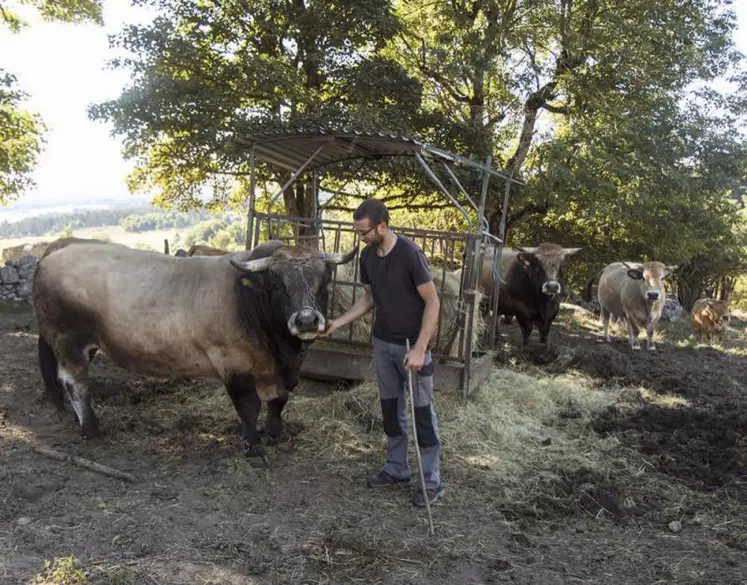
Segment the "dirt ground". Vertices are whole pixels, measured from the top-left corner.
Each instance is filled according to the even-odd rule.
[[[496,367],[541,371],[549,377],[574,369],[620,390],[616,402],[593,420],[594,432],[614,438],[636,472],[592,478],[582,470],[565,480],[563,497],[518,508],[502,500],[475,468],[445,458],[442,469],[448,495],[433,508],[436,536],[427,535],[427,514],[410,506],[407,489],[374,491],[364,488],[365,476],[381,464],[381,449],[359,449],[346,458],[330,446],[302,440],[313,424],[291,409],[288,415],[296,434],[286,443],[270,448],[271,471],[254,469],[239,455],[238,422],[220,385],[197,382],[157,382],[121,371],[99,356],[94,361],[90,383],[106,436],[94,441],[82,440],[70,412],[59,416],[43,396],[36,360],[36,337],[30,312],[0,313],[0,584],[63,583],[178,585],[182,584],[271,584],[352,583],[381,584],[693,584],[746,585],[747,581],[747,360],[744,353],[660,342],[656,353],[631,352],[621,337],[609,345],[599,343],[598,331],[567,316],[553,332],[553,350],[515,350],[519,332],[511,325],[501,335],[506,347]],[[31,449],[40,444],[133,474],[133,483],[46,458]],[[298,391],[299,396],[320,396],[348,390],[304,381]],[[664,406],[656,394],[682,398],[682,405]],[[218,401],[214,410],[201,409],[208,399]],[[63,560],[74,557],[79,569]]]

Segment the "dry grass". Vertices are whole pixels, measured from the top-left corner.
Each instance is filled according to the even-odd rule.
[[[592,482],[605,479],[623,464],[616,458],[617,441],[597,436],[590,428],[590,421],[599,412],[615,401],[618,392],[593,387],[591,381],[579,375],[565,375],[552,378],[540,377],[497,369],[478,394],[472,396],[466,407],[455,394],[438,394],[437,401],[444,452],[444,462],[448,483],[464,484],[500,500],[503,506],[530,507],[569,496],[568,486],[576,483],[575,477],[585,476]],[[365,453],[380,452],[385,444],[377,389],[374,384],[363,384],[347,392],[338,392],[323,398],[295,397],[288,409],[289,418],[299,420],[307,429],[299,438],[299,447],[346,466],[345,461]]]

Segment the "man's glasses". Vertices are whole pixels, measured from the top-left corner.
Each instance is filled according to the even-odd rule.
[[[362,232],[358,230],[354,230],[357,234],[360,237],[364,237],[378,226],[376,225],[373,226],[367,230]]]

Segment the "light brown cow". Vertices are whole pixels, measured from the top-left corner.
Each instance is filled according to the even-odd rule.
[[[220,249],[206,245],[200,244],[196,244],[191,246],[187,252],[187,256],[221,256],[230,254],[230,252],[225,250]]]
[[[222,380],[242,422],[247,455],[264,458],[256,423],[262,401],[268,404],[266,430],[273,439],[282,433],[281,413],[290,393],[297,384],[306,347],[326,328],[327,288],[334,265],[350,262],[358,249],[346,254],[331,254],[270,240],[254,249],[220,257],[197,257],[187,261],[162,254],[99,241],[68,238],[51,243],[37,266],[33,282],[33,306],[39,333],[39,362],[47,394],[58,408],[62,408],[66,394],[86,437],[98,436],[100,428],[88,394],[88,367],[93,355],[100,350],[120,366],[155,378],[204,378]]]
[[[700,340],[707,338],[711,344],[715,338],[721,341],[726,330],[730,322],[729,303],[726,301],[709,298],[701,298],[695,302],[691,311],[691,323],[695,330]]]
[[[676,265],[668,266],[660,262],[637,263],[633,262],[615,262],[605,267],[600,277],[597,293],[604,329],[605,340],[611,341],[609,335],[609,323],[611,316],[625,320],[630,338],[631,349],[640,350],[638,336],[641,329],[645,329],[647,334],[647,350],[655,350],[654,334],[661,316],[666,296],[664,281],[677,269]]]

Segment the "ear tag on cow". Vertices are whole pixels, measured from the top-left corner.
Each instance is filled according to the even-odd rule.
[[[241,281],[242,285],[247,287],[252,288],[253,286],[252,282],[249,278],[243,277],[245,278],[241,278]]]

